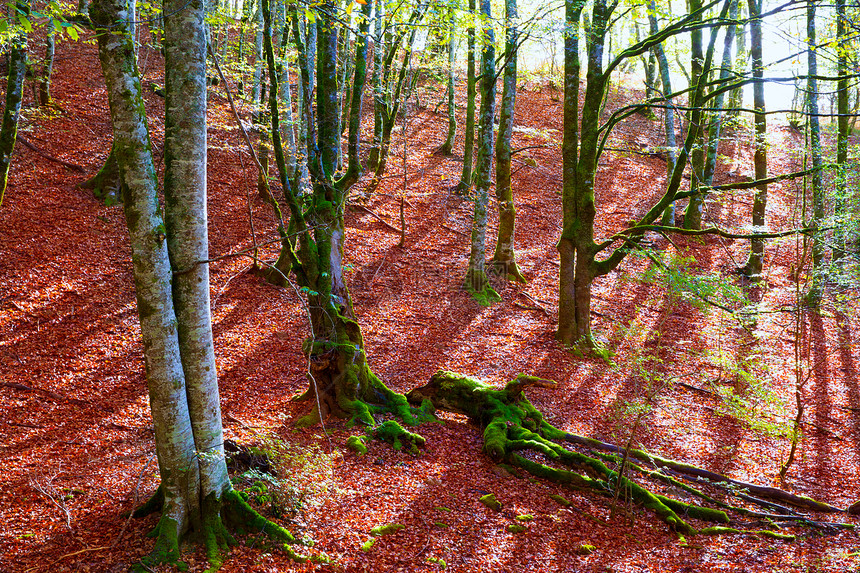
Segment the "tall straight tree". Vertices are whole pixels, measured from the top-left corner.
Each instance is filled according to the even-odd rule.
[[[833,254],[834,262],[844,257],[845,238],[845,207],[848,199],[847,170],[849,134],[849,89],[848,46],[847,42],[848,32],[846,6],[845,0],[836,0],[837,68],[838,79],[836,84],[837,94],[837,153],[836,160],[839,167],[837,183],[835,208],[836,224]]]
[[[367,75],[368,37],[371,9],[374,3],[369,1],[362,8],[359,18],[358,34],[355,40],[355,58],[353,83],[348,120],[348,166],[339,183],[344,188],[349,188],[360,178],[362,171],[359,155],[359,145],[361,114]]]
[[[292,542],[290,533],[260,517],[232,490],[223,456],[220,414],[208,302],[208,276],[206,270],[206,224],[205,191],[206,150],[205,47],[202,0],[165,1],[165,44],[168,58],[167,85],[168,92],[165,176],[166,220],[162,219],[158,201],[157,182],[132,36],[130,0],[94,0],[90,9],[99,45],[99,55],[107,87],[117,160],[124,196],[123,204],[130,237],[134,276],[161,483],[155,496],[138,514],[161,509],[162,514],[154,533],[157,538],[153,551],[132,570],[149,571],[154,564],[179,562],[179,541],[191,530],[205,547],[209,561],[215,566],[221,563],[220,549],[234,541],[227,528],[231,525],[249,525],[283,542]]]
[[[671,177],[674,170],[677,156],[675,129],[674,103],[672,97],[671,71],[662,44],[657,44],[651,49],[657,60],[663,95],[665,101],[664,120],[665,141],[667,153],[667,179]],[[648,9],[649,31],[653,36],[659,32],[656,1],[649,0]],[[662,225],[675,225],[675,205],[673,201],[665,210],[661,219]]]
[[[712,185],[717,163],[717,155],[722,127],[723,106],[726,94],[718,88],[719,92],[713,99],[709,116],[706,157],[703,169],[702,180],[703,185],[707,188]],[[718,86],[727,83],[732,73],[732,50],[735,38],[736,26],[729,25],[724,28],[725,32],[722,60],[718,75]],[[738,0],[731,0],[729,12],[729,18],[732,22],[737,20],[738,10]]]
[[[752,68],[753,82],[753,98],[755,133],[754,171],[756,181],[763,181],[768,174],[766,136],[767,124],[766,105],[764,88],[763,43],[761,12],[762,0],[748,0],[748,7],[750,18],[750,27]],[[761,276],[764,258],[764,241],[760,239],[751,239],[751,253],[741,272],[752,278],[756,279]],[[763,228],[765,223],[768,188],[766,183],[759,183],[755,192],[752,213],[752,225],[756,228]]]
[[[486,271],[486,243],[487,223],[494,139],[494,119],[496,98],[495,51],[495,37],[492,21],[491,4],[490,0],[481,0],[480,9],[483,25],[482,34],[481,87],[481,104],[480,108],[478,150],[475,177],[474,209],[468,266],[464,286],[483,304],[490,304],[500,299],[499,295],[490,287]]]
[[[517,265],[514,247],[515,225],[516,213],[512,189],[511,172],[512,157],[511,140],[513,128],[516,97],[518,41],[517,17],[517,0],[506,0],[506,40],[504,62],[505,63],[499,126],[496,148],[496,196],[498,204],[499,222],[496,246],[491,265],[499,274],[520,282],[526,282]]]
[[[808,295],[809,302],[814,305],[819,303],[822,294],[825,262],[825,240],[824,233],[821,229],[825,216],[825,193],[821,168],[823,161],[821,143],[818,96],[818,64],[816,40],[816,0],[807,0],[807,82],[806,89],[811,165],[815,170],[811,176],[812,214],[808,225],[812,230],[812,281]]]
[[[475,120],[477,93],[476,62],[475,50],[476,46],[476,29],[475,18],[476,0],[469,0],[469,21],[467,27],[467,86],[466,119],[464,129],[464,144],[463,167],[460,181],[457,186],[458,191],[465,192],[472,186],[472,179],[474,156]]]
[[[701,229],[701,224],[704,198],[701,192],[705,155],[705,146],[704,131],[700,130],[699,138],[691,152],[690,195],[689,202],[684,214],[684,227],[688,229]],[[690,33],[691,48],[690,89],[696,88],[700,82],[707,83],[707,77],[703,77],[702,65],[703,59],[702,28],[694,27]],[[702,0],[688,0],[690,13],[694,15],[696,21],[702,21]]]
[[[448,131],[446,139],[439,150],[446,155],[451,153],[453,149],[456,133],[457,123],[455,113],[455,61],[457,40],[456,31],[456,9],[458,0],[448,0],[446,11],[448,20],[447,35],[447,53],[448,57],[447,80],[447,101]]]

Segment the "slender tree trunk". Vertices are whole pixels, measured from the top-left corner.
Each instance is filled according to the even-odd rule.
[[[652,48],[658,63],[658,68],[666,107],[664,111],[664,126],[667,155],[667,185],[674,171],[677,157],[675,129],[674,102],[670,96],[672,92],[671,73],[662,43]],[[650,0],[648,7],[649,29],[651,35],[657,34],[659,30],[656,14],[656,0]],[[662,225],[673,226],[675,222],[675,204],[673,201],[662,214]]]
[[[703,171],[702,183],[706,187],[711,187],[717,163],[717,155],[722,125],[722,112],[725,95],[722,91],[712,101],[711,107],[713,111],[709,112],[708,140],[707,155]],[[723,53],[719,76],[718,88],[728,82],[732,72],[732,49],[735,37],[735,26],[726,26]],[[738,0],[731,0],[729,15],[730,20],[736,20],[738,12]]]
[[[164,184],[166,223],[171,264],[177,273],[173,280],[173,297],[177,319],[179,344],[200,474],[200,497],[204,502],[202,519],[205,524],[218,517],[222,498],[231,488],[224,459],[222,426],[210,312],[208,265],[198,263],[208,259],[207,202],[206,40],[204,30],[205,0],[165,0],[165,65],[166,98],[165,111],[165,173]]]
[[[825,234],[820,228],[825,219],[825,203],[823,177],[820,169],[823,161],[822,156],[818,98],[818,66],[816,44],[816,0],[808,0],[807,5],[808,76],[807,83],[807,106],[809,126],[811,163],[815,171],[811,177],[811,187],[813,212],[808,226],[813,229],[812,240],[812,282],[808,296],[809,301],[813,306],[819,303],[822,295],[825,270]]]
[[[4,112],[0,132],[0,205],[1,207],[8,183],[8,179],[14,148],[17,138],[18,123],[23,97],[23,87],[27,66],[27,37],[23,30],[18,27],[17,21],[19,17],[29,18],[30,10],[29,0],[21,0],[8,8],[14,17],[9,19],[14,27],[14,31],[9,41],[8,74]]]
[[[845,207],[849,199],[849,193],[846,178],[848,174],[847,165],[848,160],[849,126],[849,91],[848,66],[847,17],[845,0],[836,0],[837,38],[837,74],[839,78],[836,85],[837,93],[837,154],[836,159],[838,166],[836,186],[835,216],[836,220],[834,234],[833,260],[838,261],[844,256],[846,237],[846,230],[847,220]]]
[[[339,124],[342,134],[344,129],[349,125],[349,115],[351,111],[351,105],[353,84],[346,79],[353,74],[352,58],[350,58],[350,29],[352,25],[352,13],[346,16],[346,25],[339,28],[338,71],[338,97],[341,113]],[[343,146],[338,144],[337,171],[342,170],[344,165]],[[369,1],[365,6],[371,5]]]
[[[263,17],[261,8],[258,6],[254,15],[254,19],[257,29],[256,29],[254,49],[254,64],[252,84],[252,103],[253,115],[256,121],[262,107],[262,100],[263,56],[262,52],[263,46]]]
[[[761,180],[767,178],[767,149],[766,138],[767,122],[764,84],[761,80],[753,83],[753,99],[755,131],[755,143],[754,166],[756,180]],[[761,0],[748,0],[748,5],[750,20],[751,54],[753,79],[762,79],[764,74],[762,40]],[[764,258],[764,240],[754,239],[751,243],[751,252],[741,272],[758,281],[762,273]],[[754,228],[763,228],[766,222],[767,184],[763,183],[757,186],[752,209],[752,224]]]
[[[290,30],[289,22],[284,21],[282,28],[281,57],[279,63],[278,81],[280,102],[282,102],[280,122],[280,131],[281,139],[285,140],[288,152],[287,165],[290,179],[295,178],[298,161],[298,151],[295,128],[296,122],[293,115],[289,65],[287,54],[287,48],[289,44]]]
[[[367,76],[368,36],[372,3],[368,2],[362,8],[358,33],[355,43],[355,59],[353,85],[351,96],[349,119],[348,148],[348,163],[347,170],[337,183],[343,189],[347,189],[360,179],[362,171],[360,160],[360,126],[364,94]]]
[[[705,145],[704,130],[701,130],[702,135],[696,142],[691,154],[690,188],[692,193],[687,207],[684,214],[684,229],[701,229],[703,202],[703,196],[700,191],[702,184],[703,171],[705,159]],[[700,82],[707,81],[702,76],[703,48],[701,27],[691,31],[691,87],[695,86]],[[700,11],[702,7],[702,0],[689,0],[690,13]],[[694,23],[702,20],[701,15],[695,19]]]
[[[557,248],[560,254],[559,287],[559,315],[556,339],[563,344],[569,346],[576,342],[578,329],[576,317],[576,249],[575,239],[577,172],[579,137],[579,107],[580,51],[579,47],[580,27],[580,20],[584,4],[581,0],[566,0],[564,40],[564,95],[563,118],[562,163],[563,184],[562,191],[562,218],[563,228]]]
[[[511,174],[511,143],[516,97],[518,36],[517,23],[518,16],[516,0],[506,0],[506,30],[505,65],[498,137],[496,147],[496,192],[499,214],[498,236],[494,256],[491,264],[499,274],[520,282],[526,282],[517,265],[514,247],[515,223],[515,207],[512,189]]]
[[[476,61],[475,55],[476,33],[474,20],[475,14],[475,0],[469,0],[469,13],[472,18],[467,29],[467,85],[466,122],[464,128],[464,144],[463,167],[461,178],[457,187],[462,192],[468,191],[472,184],[472,178],[475,129],[475,103],[477,98]]]
[[[480,125],[475,182],[474,212],[472,229],[470,254],[465,283],[466,288],[483,304],[490,304],[499,299],[498,295],[489,285],[486,273],[486,247],[487,215],[494,139],[493,134],[496,92],[495,63],[495,37],[493,27],[490,0],[481,0],[481,14],[484,18],[482,62],[481,67],[481,96]]]
[[[403,100],[403,93],[407,78],[411,69],[411,62],[418,25],[429,5],[419,3],[414,8],[406,26],[394,39],[389,46],[384,67],[382,82],[386,87],[384,104],[380,110],[382,119],[382,128],[380,144],[375,158],[370,159],[375,163],[374,185],[378,182],[385,171],[391,143],[391,137]],[[408,38],[403,46],[405,51],[398,73],[394,74],[396,55],[408,33]]]
[[[367,164],[369,168],[375,169],[378,163],[381,144],[384,117],[383,113],[385,102],[385,89],[383,79],[383,71],[385,55],[386,37],[384,22],[386,0],[374,0],[374,46],[372,82],[374,93],[374,129],[373,144],[370,150]]]
[[[138,310],[146,360],[147,379],[164,500],[158,531],[160,537],[155,549],[164,553],[162,561],[178,559],[178,539],[190,527],[191,517],[187,508],[199,507],[199,471],[180,354],[176,315],[173,308],[171,284],[172,278],[163,223],[157,201],[157,180],[152,155],[133,43],[126,20],[128,13],[126,0],[97,0],[90,6],[90,14],[97,27],[100,59],[107,86],[114,133],[114,144],[124,185],[124,208],[130,236]]]
[[[734,72],[737,77],[742,76],[747,67],[747,61],[749,56],[746,47],[746,31],[747,23],[740,20],[736,27],[736,51],[734,61]],[[728,106],[728,115],[731,117],[737,117],[743,104],[743,87],[739,86],[731,91]],[[738,12],[738,17],[741,18],[744,10],[743,4],[739,1]]]
[[[448,21],[447,53],[448,57],[447,100],[448,132],[446,139],[441,148],[441,152],[447,155],[452,153],[456,135],[457,123],[455,112],[455,74],[454,72],[457,40],[456,37],[456,14],[455,10],[456,4],[456,0],[449,0],[447,9]]]
[[[47,24],[48,31],[46,37],[46,53],[44,63],[42,67],[42,74],[39,80],[39,103],[42,107],[52,105],[52,101],[50,89],[54,63],[55,49],[55,37],[54,20],[50,18]]]

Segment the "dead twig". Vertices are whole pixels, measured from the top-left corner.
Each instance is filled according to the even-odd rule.
[[[29,141],[19,133],[17,135],[17,139],[22,144],[42,157],[48,160],[59,164],[65,167],[81,172],[85,172],[85,168],[83,166],[60,159],[42,150]]]
[[[379,215],[367,207],[363,205],[356,203],[350,203],[350,206],[358,208],[363,210],[374,217],[382,223],[387,227],[396,232],[402,234],[403,230],[391,224],[386,221]]]
[[[47,390],[28,386],[20,383],[0,382],[0,386],[41,394],[49,397],[55,400],[60,401],[79,403],[83,403],[84,402],[76,399],[71,399],[57,393]]]

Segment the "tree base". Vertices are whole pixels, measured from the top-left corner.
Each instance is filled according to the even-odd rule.
[[[203,500],[200,516],[192,521],[192,529],[185,537],[203,545],[211,570],[217,570],[222,563],[224,552],[231,546],[235,546],[237,542],[233,534],[263,534],[272,542],[279,545],[290,558],[298,562],[305,562],[309,558],[296,552],[289,546],[297,542],[289,531],[266,519],[256,512],[238,492],[231,490],[218,499],[212,493]],[[187,566],[180,560],[182,536],[176,521],[164,514],[149,536],[156,538],[154,549],[130,570],[136,573],[150,572],[155,565],[172,565],[183,571]],[[149,501],[133,513],[136,518],[158,510],[164,502],[163,489],[159,488]]]

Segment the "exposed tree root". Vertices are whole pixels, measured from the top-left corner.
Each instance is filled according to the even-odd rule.
[[[348,351],[342,348],[332,348],[321,352],[317,348],[311,352],[310,388],[296,399],[313,402],[311,411],[296,422],[297,427],[306,427],[318,423],[330,415],[349,420],[349,425],[378,426],[374,416],[389,413],[410,426],[432,419],[433,406],[429,402],[418,407],[411,406],[403,395],[389,389],[372,371],[367,365],[364,351],[355,346],[349,345]],[[400,437],[411,443],[417,443],[412,434],[401,429]],[[389,428],[384,439],[393,444],[392,432],[394,428]]]
[[[684,520],[688,518],[724,524],[730,523],[729,512],[768,521],[773,518],[791,523],[814,526],[822,525],[822,529],[851,528],[851,525],[815,522],[797,511],[839,512],[843,510],[807,497],[795,495],[780,489],[743,482],[687,464],[658,457],[641,450],[630,450],[562,431],[548,423],[522,393],[530,385],[551,386],[551,381],[521,375],[499,390],[472,378],[451,372],[438,371],[425,386],[413,390],[406,396],[412,404],[430,400],[436,408],[464,414],[484,429],[484,452],[496,461],[519,467],[535,476],[575,488],[593,490],[610,497],[623,490],[632,500],[650,510],[681,536],[700,532]],[[621,455],[654,466],[656,470],[629,463],[630,468],[648,477],[682,489],[702,500],[699,504],[686,503],[654,492],[605,465],[604,460],[623,465]],[[680,480],[687,479],[704,485],[720,487],[728,494],[765,507],[778,514],[763,514],[723,502]],[[766,535],[774,532],[744,531],[734,528],[714,527],[701,531],[705,533],[752,533]],[[559,442],[571,443],[591,449],[588,455],[563,447]],[[542,454],[549,463],[535,462],[533,454]],[[785,502],[798,510],[783,506]]]

